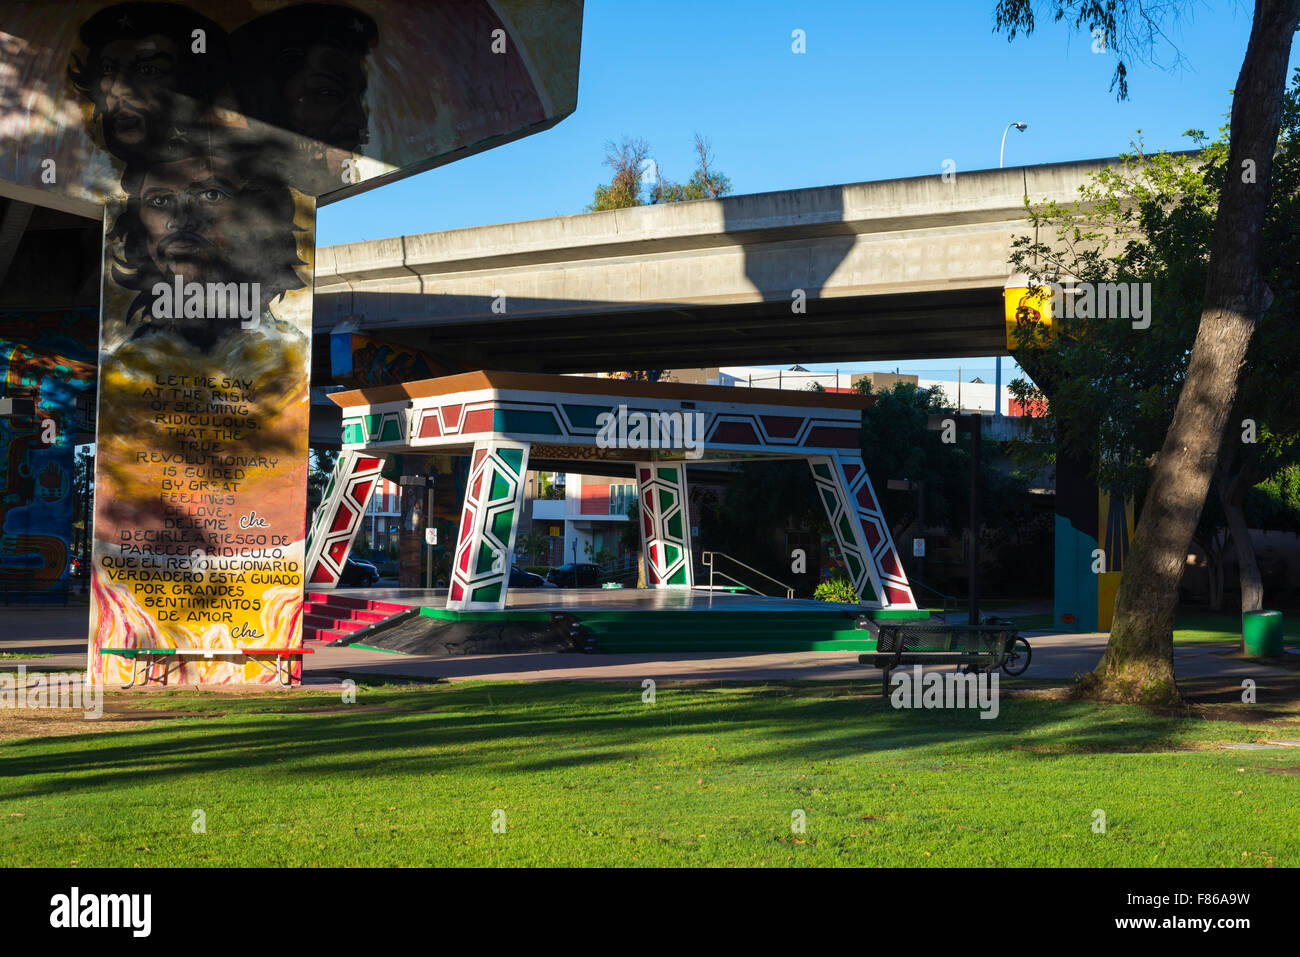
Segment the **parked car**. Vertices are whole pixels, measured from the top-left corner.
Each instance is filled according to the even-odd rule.
[[[543,587],[548,583],[542,576],[525,571],[516,565],[511,565],[508,587],[513,588],[521,587],[528,588],[538,588]]]
[[[339,585],[343,587],[369,587],[374,585],[378,582],[380,577],[377,568],[372,563],[356,559],[349,556],[339,580]]]
[[[567,563],[551,570],[548,574],[546,580],[559,587],[586,587],[597,588],[601,585],[599,568],[596,564],[580,563]]]

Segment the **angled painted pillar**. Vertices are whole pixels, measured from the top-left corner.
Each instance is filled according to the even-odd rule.
[[[860,456],[809,456],[809,464],[833,531],[862,604],[875,607],[915,609],[917,605],[865,468]],[[876,596],[874,601],[866,598],[871,592]]]
[[[694,584],[689,521],[689,501],[685,467],[682,463],[638,463],[636,470],[640,518],[640,530],[646,582],[649,587],[676,586],[690,587]]]
[[[523,506],[524,479],[527,473],[530,444],[498,440],[475,442],[456,544],[446,607],[450,610],[501,610],[505,609],[509,577],[519,520]]]
[[[337,585],[355,537],[362,524],[369,501],[379,480],[385,458],[374,454],[354,451],[342,451],[339,456],[309,530],[306,549],[306,585]]]

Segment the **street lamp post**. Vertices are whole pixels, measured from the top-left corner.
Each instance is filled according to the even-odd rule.
[[[978,603],[978,580],[980,507],[979,488],[981,448],[982,417],[980,413],[961,414],[945,413],[936,413],[928,415],[927,428],[932,431],[941,431],[951,427],[956,431],[971,434],[971,444],[969,512],[970,544],[968,551],[968,622],[972,627],[979,624]]]
[[[1007,125],[1004,131],[1001,143],[999,163],[999,168],[1003,168],[1003,161],[1005,149],[1005,143],[1007,135],[1010,129],[1014,127],[1020,132],[1024,132],[1027,128],[1027,123],[1021,122],[1014,122]]]

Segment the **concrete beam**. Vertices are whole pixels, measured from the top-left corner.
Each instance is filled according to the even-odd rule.
[[[320,334],[346,318],[360,317],[362,331],[385,334],[461,359],[496,367],[578,371],[648,363],[655,354],[672,353],[674,366],[701,361],[812,361],[990,354],[1003,351],[1001,296],[1013,236],[1025,232],[1024,199],[1074,201],[1086,179],[1113,159],[958,173],[950,183],[937,175],[651,206],[414,235],[322,248],[318,258],[314,328]],[[794,290],[805,291],[807,313],[791,312]]]

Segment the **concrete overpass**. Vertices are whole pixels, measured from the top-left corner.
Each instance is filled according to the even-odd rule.
[[[1025,233],[1024,199],[1073,201],[1091,172],[1116,161],[1103,159],[959,173],[950,181],[935,175],[633,208],[390,238],[321,248],[317,263],[314,328],[318,334],[351,328],[485,368],[561,372],[731,364],[877,360],[991,355],[1005,352],[1001,292],[1013,235]],[[806,292],[806,313],[792,311],[795,289]]]

